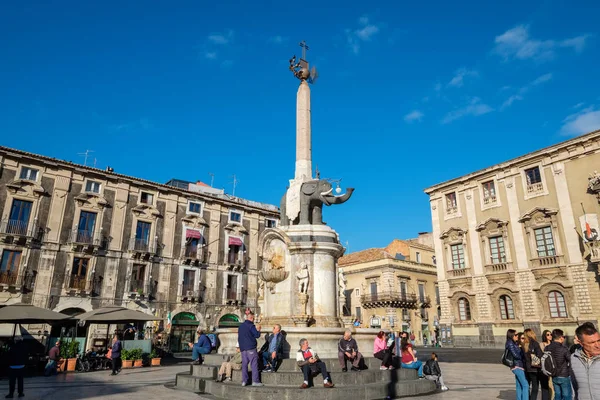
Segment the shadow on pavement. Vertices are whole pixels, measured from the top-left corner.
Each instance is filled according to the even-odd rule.
[[[497,398],[497,399],[506,400],[514,400],[516,397],[516,390],[501,390]]]

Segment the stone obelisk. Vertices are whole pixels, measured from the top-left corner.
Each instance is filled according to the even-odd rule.
[[[312,154],[311,131],[311,113],[310,90],[309,86],[306,80],[301,80],[297,94],[296,121],[296,151],[295,174],[295,181],[303,181],[312,179]]]

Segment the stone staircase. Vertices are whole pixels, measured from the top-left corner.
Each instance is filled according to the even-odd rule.
[[[307,389],[299,389],[304,377],[293,359],[284,359],[277,373],[261,373],[262,387],[241,386],[241,371],[233,371],[232,382],[215,383],[221,362],[229,360],[229,355],[212,354],[205,356],[204,365],[190,366],[190,371],[176,374],[176,388],[202,394],[210,394],[218,399],[259,400],[313,400],[317,398],[325,400],[346,400],[351,399],[370,400],[412,396],[435,392],[436,388],[433,382],[418,378],[416,370],[399,369],[389,370],[379,370],[380,360],[373,358],[365,358],[365,365],[369,368],[358,372],[341,372],[337,359],[324,359],[335,387],[330,389],[323,388],[321,374],[314,378],[314,386]]]

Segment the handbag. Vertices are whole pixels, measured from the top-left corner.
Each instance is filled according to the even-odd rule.
[[[541,360],[539,357],[532,353],[531,356],[531,365],[532,367],[541,368]]]
[[[506,348],[501,359],[502,364],[510,368],[513,368],[515,364],[514,359],[514,357],[510,349]]]

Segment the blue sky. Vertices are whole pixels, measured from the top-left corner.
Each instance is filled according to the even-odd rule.
[[[295,98],[298,82],[287,69],[290,56],[301,53],[297,43],[304,39],[309,45],[308,60],[319,69],[319,80],[312,88],[313,164],[318,164],[322,177],[343,178],[343,185],[357,188],[353,198],[343,206],[326,208],[323,219],[336,229],[352,251],[385,245],[394,238],[409,238],[431,227],[426,187],[569,138],[600,127],[600,34],[597,22],[600,8],[598,1],[580,2],[450,2],[271,2],[243,0],[212,3],[196,1],[4,2],[0,5],[0,144],[83,164],[82,152],[90,148],[99,168],[109,165],[117,172],[165,183],[171,177],[209,182],[214,172],[214,185],[231,193],[233,173],[239,181],[236,195],[277,205],[293,172],[295,156]]]

